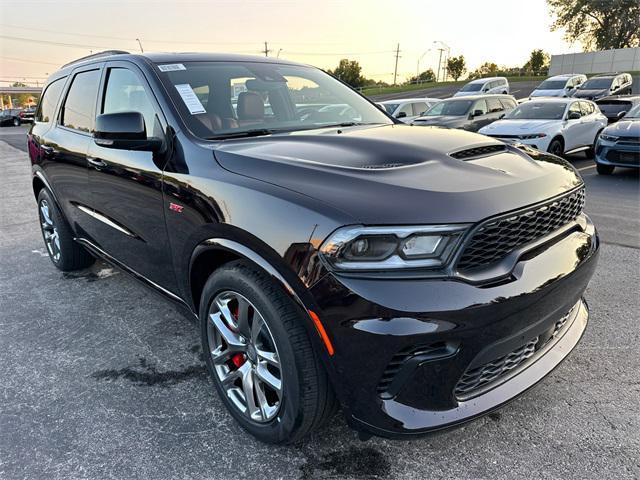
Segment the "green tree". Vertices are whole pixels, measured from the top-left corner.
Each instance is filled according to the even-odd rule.
[[[329,70],[329,72],[344,82],[355,88],[363,86],[366,79],[361,74],[362,68],[357,61],[345,59],[341,59],[338,66],[333,71]]]
[[[490,62],[486,62],[483,64],[470,74],[469,77],[472,79],[486,77],[491,76],[495,76],[498,71],[498,65],[494,63]]]
[[[456,57],[451,57],[447,59],[447,70],[449,75],[456,81],[466,72],[466,63],[463,55]]]
[[[410,84],[435,82],[435,75],[432,69],[427,70],[422,72],[417,76],[410,77],[405,83]]]
[[[524,71],[531,72],[536,75],[545,74],[548,70],[550,57],[547,53],[540,49],[536,49],[531,52],[530,57],[526,64],[523,67]]]
[[[586,51],[593,49],[600,50],[640,46],[640,2],[636,0],[546,0],[552,13],[556,17],[551,30],[565,29],[565,39],[570,42],[580,41]]]

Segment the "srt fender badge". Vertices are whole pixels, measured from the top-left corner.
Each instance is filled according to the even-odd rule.
[[[184,208],[184,206],[173,203],[169,203],[169,209],[178,213],[182,213]]]

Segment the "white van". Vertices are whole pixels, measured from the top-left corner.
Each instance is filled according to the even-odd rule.
[[[576,89],[588,79],[585,74],[564,74],[562,75],[552,76],[544,81],[533,90],[529,97],[530,99],[536,97],[568,97],[575,93]]]
[[[483,78],[474,80],[464,85],[453,97],[484,94],[509,94],[509,85],[508,80],[504,77],[490,77],[488,78]]]

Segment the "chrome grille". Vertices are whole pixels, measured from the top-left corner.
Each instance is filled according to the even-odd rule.
[[[580,215],[584,207],[584,187],[565,196],[546,204],[506,217],[490,220],[483,224],[473,232],[471,237],[467,240],[457,264],[458,269],[462,271],[485,267],[504,258],[514,250],[546,235],[574,220]]]

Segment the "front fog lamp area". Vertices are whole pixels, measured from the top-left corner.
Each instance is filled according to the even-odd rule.
[[[467,226],[451,225],[400,227],[345,227],[334,232],[322,245],[320,249],[321,256],[332,269],[346,271],[372,271],[422,268],[435,269],[443,267],[451,256]]]

